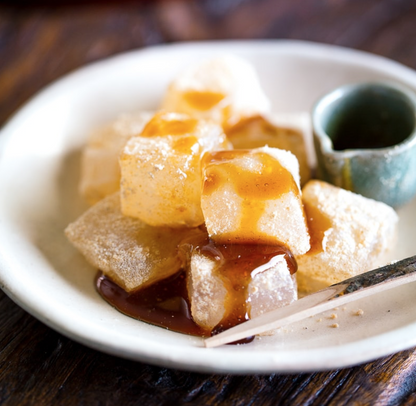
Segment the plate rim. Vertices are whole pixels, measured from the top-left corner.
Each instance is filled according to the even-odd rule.
[[[276,360],[260,367],[246,363],[244,367],[231,365],[225,366],[214,365],[207,356],[202,364],[200,359],[185,359],[165,353],[139,352],[120,347],[104,340],[98,340],[71,328],[61,320],[49,317],[42,309],[32,305],[26,300],[20,296],[9,282],[7,275],[7,259],[0,247],[0,287],[17,304],[30,314],[54,330],[84,345],[106,353],[137,361],[144,362],[160,366],[200,372],[230,373],[245,374],[249,373],[302,372],[324,370],[345,367],[368,361],[400,351],[416,345],[416,321],[410,325],[379,335],[385,338],[386,344],[382,348],[374,349],[368,344],[374,339],[370,337],[359,341],[365,344],[361,352],[355,354],[355,358],[350,356],[348,364],[344,360],[325,357],[325,353],[331,348],[307,350],[308,353],[314,352],[316,362],[311,362],[307,365],[300,363],[281,366]],[[6,122],[0,130],[0,165],[6,152],[7,144],[13,135],[13,129],[25,115],[29,113],[32,107],[64,86],[72,81],[77,81],[80,75],[87,75],[92,71],[105,68],[113,64],[117,64],[124,59],[152,53],[184,51],[195,47],[212,48],[237,48],[256,47],[273,49],[286,47],[298,52],[305,51],[315,57],[326,58],[331,49],[331,60],[335,59],[343,61],[353,56],[361,59],[360,66],[363,62],[380,63],[392,70],[398,70],[404,79],[416,86],[416,71],[397,62],[384,57],[357,50],[326,44],[294,40],[251,40],[237,41],[200,41],[182,43],[164,44],[120,53],[105,59],[87,64],[69,73],[54,81],[36,93],[17,110]],[[415,338],[398,342],[394,338],[398,333],[410,328]],[[305,351],[284,350],[293,354],[298,353],[302,355]],[[202,349],[208,354],[219,349],[207,349]],[[341,345],[342,347],[355,346],[355,342]],[[324,366],[319,360],[325,360]],[[277,354],[283,350],[277,350]]]

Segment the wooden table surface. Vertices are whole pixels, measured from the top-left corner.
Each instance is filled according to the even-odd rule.
[[[412,0],[295,0],[285,1],[263,0],[180,0],[174,1],[118,2],[66,2],[58,7],[53,1],[33,4],[29,2],[0,2],[0,126],[33,94],[57,78],[85,64],[125,51],[170,42],[213,39],[255,39],[259,38],[300,39],[339,45],[367,51],[388,57],[416,70],[416,2]],[[412,349],[363,365],[341,370],[293,375],[272,374],[239,376],[191,373],[124,360],[89,349],[55,332],[26,313],[0,291],[0,405],[209,405],[214,404],[235,405],[383,405],[416,405],[416,350]]]

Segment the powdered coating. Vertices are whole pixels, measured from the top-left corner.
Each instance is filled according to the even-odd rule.
[[[113,122],[92,132],[82,154],[81,169],[80,192],[91,205],[97,202],[106,196],[118,191],[120,187],[120,170],[118,161],[119,155],[127,141],[132,137],[140,133],[147,121],[151,118],[152,114],[148,112],[141,112],[132,114],[122,114]]]
[[[137,219],[123,216],[120,209],[120,196],[118,192],[104,199],[91,208],[73,223],[68,226],[65,231],[66,235],[71,242],[85,257],[92,266],[103,271],[120,286],[127,291],[131,291],[165,278],[177,272],[181,268],[182,263],[177,254],[178,243],[193,230],[175,230],[167,228],[157,228],[149,226]]]
[[[226,127],[234,124],[244,117],[259,113],[270,111],[270,104],[262,89],[254,68],[246,60],[233,56],[225,56],[204,61],[192,66],[177,76],[167,90],[162,106],[165,109],[189,114],[197,118],[210,119]],[[207,105],[203,98],[211,97],[210,95],[217,95],[217,101]],[[203,103],[191,103],[189,97],[192,93]]]
[[[150,225],[157,226],[182,227],[196,227],[204,222],[201,207],[201,172],[200,159],[204,152],[216,149],[221,149],[230,146],[220,126],[213,123],[198,121],[191,133],[177,134],[173,135],[165,134],[150,137],[140,136],[130,139],[126,145],[120,157],[120,163],[122,176],[121,183],[121,201],[123,214],[138,218]],[[151,119],[165,122],[174,121],[189,120],[189,116],[175,113],[163,113]]]
[[[213,271],[214,261],[198,253],[193,253],[191,257],[190,266],[188,276],[188,293],[191,304],[191,311],[194,321],[200,326],[208,330],[213,329],[223,318],[225,311],[224,305],[227,292],[221,280]]]
[[[330,222],[330,226],[324,233],[321,251],[308,253],[301,256],[295,256],[298,263],[298,270],[297,274],[299,289],[306,293],[312,292],[385,264],[388,251],[394,247],[397,236],[397,230],[398,216],[392,208],[383,203],[372,200],[321,181],[312,180],[303,188],[303,200],[305,204],[315,207],[319,212],[323,213]],[[309,227],[314,227],[312,222]]]

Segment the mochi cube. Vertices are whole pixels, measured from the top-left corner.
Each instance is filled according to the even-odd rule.
[[[215,267],[215,261],[200,254],[194,254],[191,258],[187,280],[188,294],[191,306],[191,312],[194,322],[204,329],[210,331],[221,321],[225,313],[225,302],[227,294],[227,290],[220,277],[216,275],[213,271]]]
[[[201,203],[207,229],[211,238],[219,243],[284,244],[295,254],[303,254],[309,250],[309,236],[301,199],[298,162],[292,153],[274,148],[263,147],[258,149],[248,150],[220,151],[206,154],[203,163],[203,189]]]
[[[297,287],[296,276],[291,274],[287,261],[283,255],[277,255],[268,263],[252,271],[252,280],[249,285],[248,292],[250,317],[254,318],[268,312],[287,305],[297,300]]]
[[[147,122],[153,115],[147,112],[140,112],[132,114],[122,114],[113,122],[92,132],[87,143],[82,153],[80,186],[79,187],[81,195],[92,205],[106,196],[118,191],[120,187],[120,171],[118,159],[121,152],[128,139],[140,133]]]
[[[230,146],[220,126],[211,122],[201,121],[182,114],[161,112],[155,115],[145,127],[140,136],[130,139],[126,145],[120,157],[121,174],[121,205],[123,214],[138,218],[150,225],[155,226],[184,227],[194,227],[202,224],[204,220],[200,204],[201,194],[201,168],[200,164],[201,156],[207,151],[220,149]]]
[[[243,117],[269,111],[270,104],[260,85],[257,75],[251,64],[241,58],[233,56],[225,56],[203,61],[190,67],[176,77],[168,88],[162,106],[166,110],[181,112],[202,119],[211,119],[225,127],[235,124]]]
[[[245,118],[232,127],[227,129],[226,134],[235,149],[252,149],[267,146],[290,151],[295,155],[299,163],[299,169],[301,184],[305,184],[311,178],[311,169],[315,166],[312,134],[310,122],[309,113],[277,114],[271,114],[256,115]]]
[[[342,189],[321,181],[312,180],[303,188],[303,201],[308,221],[311,238],[311,250],[304,255],[296,256],[298,267],[297,275],[299,290],[303,293],[310,293],[316,291],[387,263],[389,251],[394,247],[397,236],[398,217],[394,210],[385,204]]]
[[[178,243],[192,231],[187,229],[181,230],[166,228],[156,228],[145,224],[141,220],[123,216],[120,209],[120,196],[118,192],[107,197],[92,207],[79,218],[68,226],[65,231],[66,235],[70,241],[85,257],[90,264],[96,268],[101,270],[126,291],[132,291],[151,284],[174,274],[182,267],[182,261],[178,255]]]
[[[201,327],[209,331],[216,327],[222,330],[246,320],[291,303],[297,299],[297,289],[296,280],[289,270],[295,268],[293,258],[287,256],[285,248],[277,246],[235,245],[220,245],[206,239],[200,244],[193,244],[191,248],[187,283],[192,315],[194,321]]]

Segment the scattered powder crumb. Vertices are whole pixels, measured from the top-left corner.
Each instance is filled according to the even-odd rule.
[[[337,323],[333,323],[335,324],[331,324],[330,327],[333,328],[339,328],[339,324]]]
[[[340,308],[336,307],[332,309],[335,311],[340,310],[338,309]]]
[[[364,313],[365,312],[361,309],[359,309],[353,314],[357,316],[362,316]]]
[[[316,320],[318,321],[316,322],[322,322],[322,318],[320,318]]]
[[[333,313],[328,317],[331,319],[336,319],[337,318],[337,314]]]
[[[344,311],[347,309],[345,306],[341,309]]]

